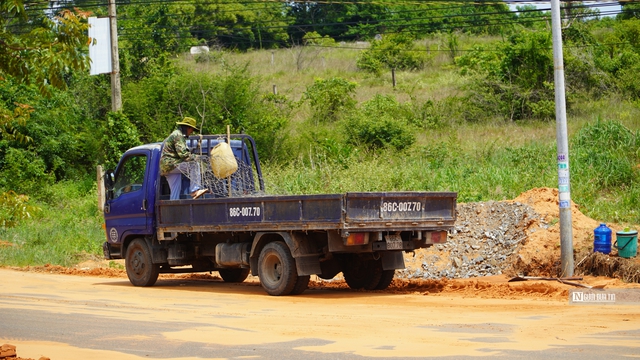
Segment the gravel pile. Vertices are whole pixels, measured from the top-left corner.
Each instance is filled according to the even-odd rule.
[[[519,247],[527,240],[527,232],[533,232],[540,227],[544,228],[548,227],[540,215],[536,213],[532,207],[518,202],[503,202],[492,201],[479,203],[458,204],[458,214],[455,227],[450,231],[448,243],[439,244],[429,249],[423,249],[416,251],[417,265],[409,266],[405,269],[396,271],[396,277],[409,279],[416,278],[430,279],[451,278],[467,278],[502,274],[507,269],[517,260]]]

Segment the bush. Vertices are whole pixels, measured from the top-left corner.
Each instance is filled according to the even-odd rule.
[[[532,118],[543,119],[552,119],[554,114],[553,62],[551,36],[549,32],[522,31],[513,35],[505,42],[500,45],[500,51],[495,53],[486,53],[482,47],[477,47],[471,52],[456,59],[456,63],[461,69],[462,74],[471,74],[473,79],[468,89],[467,101],[481,111],[475,113],[471,119],[479,120],[475,115],[484,113],[484,117],[489,117],[497,115],[513,121]],[[570,105],[569,98],[566,106]]]
[[[272,160],[274,161],[291,159],[293,151],[287,147],[287,131],[285,130],[288,126],[290,121],[293,105],[285,96],[266,93],[258,100],[258,104],[255,115],[252,115],[254,121],[246,128],[245,132],[249,134],[254,138],[261,160],[266,161]]]
[[[305,34],[302,38],[304,45],[312,45],[326,47],[335,46],[335,40],[328,35],[322,36],[316,31],[312,31]]]
[[[619,87],[627,98],[634,100],[640,99],[640,80],[637,75],[640,70],[640,54],[634,52],[626,51],[620,57],[621,66],[618,72],[617,70],[616,76]]]
[[[335,124],[328,124],[304,128],[299,136],[294,140],[297,154],[297,160],[306,165],[317,166],[338,164],[342,168],[347,168],[354,163],[354,157],[358,155],[358,150],[351,144],[347,142],[344,135],[341,131],[337,131]]]
[[[444,104],[439,102],[435,102],[431,100],[428,100],[422,103],[419,103],[414,100],[406,106],[407,110],[409,113],[409,121],[411,124],[424,129],[436,129],[444,126],[445,113]]]
[[[45,172],[55,174],[56,180],[67,179],[76,179],[81,177],[96,164],[95,146],[90,146],[95,139],[94,122],[83,116],[82,111],[71,93],[55,89],[51,89],[48,97],[42,96],[35,86],[19,85],[12,85],[11,78],[0,82],[0,135],[3,141],[1,147],[22,149],[31,152],[33,156],[43,160],[45,167]],[[2,166],[4,150],[0,150],[0,167]]]
[[[312,109],[312,118],[316,123],[325,122],[333,122],[339,119],[342,114],[348,113],[355,108],[356,100],[353,98],[357,84],[342,78],[335,77],[327,79],[316,79],[313,85],[307,87],[304,98],[309,101]]]
[[[176,81],[177,74],[169,73],[155,73],[151,76],[135,82],[128,82],[123,87],[123,111],[131,122],[137,129],[140,135],[140,140],[145,143],[159,141],[165,138],[175,127],[175,122],[180,118],[175,105],[180,100],[175,100],[179,95],[171,85]],[[186,87],[185,91],[190,90]]]
[[[27,150],[14,148],[9,148],[6,153],[4,160],[5,163],[1,173],[2,174],[0,182],[2,188],[14,191],[20,194],[29,194],[33,196],[47,200],[52,196],[50,187],[55,181],[54,175],[46,171],[46,166],[43,160],[35,153]]]
[[[0,228],[8,228],[16,226],[21,220],[31,218],[33,214],[39,212],[40,208],[29,204],[29,197],[25,195],[19,195],[12,191],[7,191],[9,192],[0,193]]]
[[[141,144],[138,133],[137,128],[128,120],[127,116],[120,112],[109,112],[103,129],[102,140],[102,159],[106,170],[113,170],[124,152],[130,148]]]
[[[345,131],[350,143],[357,145],[363,145],[371,149],[379,149],[388,147],[392,147],[399,151],[412,145],[415,141],[415,137],[412,129],[407,120],[407,113],[403,106],[390,96],[376,95],[375,97],[364,103],[361,109],[346,121]]]

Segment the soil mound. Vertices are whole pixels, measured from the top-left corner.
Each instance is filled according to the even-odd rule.
[[[504,274],[510,276],[541,276],[554,277],[560,274],[560,235],[558,190],[549,188],[536,188],[523,193],[513,200],[508,201],[458,204],[458,219],[447,244],[437,245],[431,248],[417,250],[414,254],[404,257],[408,269],[398,272],[401,278],[409,279],[468,278]],[[625,259],[618,257],[615,249],[608,255],[593,252],[593,230],[601,223],[582,214],[578,205],[572,202],[571,206],[574,255],[576,262],[576,275],[589,275],[613,277],[630,282],[640,282],[640,258]],[[623,225],[607,224],[615,232],[623,229]]]

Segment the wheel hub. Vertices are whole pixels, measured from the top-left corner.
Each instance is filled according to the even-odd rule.
[[[265,266],[267,274],[269,281],[276,283],[281,279],[283,270],[282,268],[282,264],[277,256],[269,256],[266,261],[266,266]]]
[[[141,251],[137,251],[134,255],[132,263],[132,269],[136,274],[140,275],[144,270],[144,266],[143,255]]]

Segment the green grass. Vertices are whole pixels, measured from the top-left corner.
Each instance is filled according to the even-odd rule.
[[[310,154],[286,165],[273,165],[264,167],[268,192],[284,194],[334,193],[350,191],[393,191],[398,190],[435,191],[456,191],[461,202],[513,199],[523,192],[536,187],[557,187],[556,153],[555,142],[548,124],[544,126],[477,126],[447,129],[445,133],[434,134],[432,144],[418,145],[402,153],[389,151],[373,155],[359,152],[340,162]],[[640,175],[637,167],[638,147],[635,143],[611,149],[606,147],[607,139],[620,137],[619,133],[605,129],[601,139],[592,138],[596,153],[589,152],[588,146],[576,144],[573,137],[570,156],[575,152],[575,159],[571,158],[571,199],[580,205],[583,213],[599,221],[640,224],[640,214],[637,209],[640,199]],[[597,122],[585,126],[593,127]]]
[[[48,264],[71,266],[89,258],[100,256],[102,243],[104,239],[104,231],[101,227],[102,220],[97,208],[97,197],[95,187],[89,189],[77,183],[66,182],[54,185],[52,190],[56,195],[56,200],[52,203],[37,204],[42,210],[31,219],[21,222],[17,227],[0,230],[0,240],[13,244],[9,246],[0,246],[0,264],[7,266],[32,266]]]

